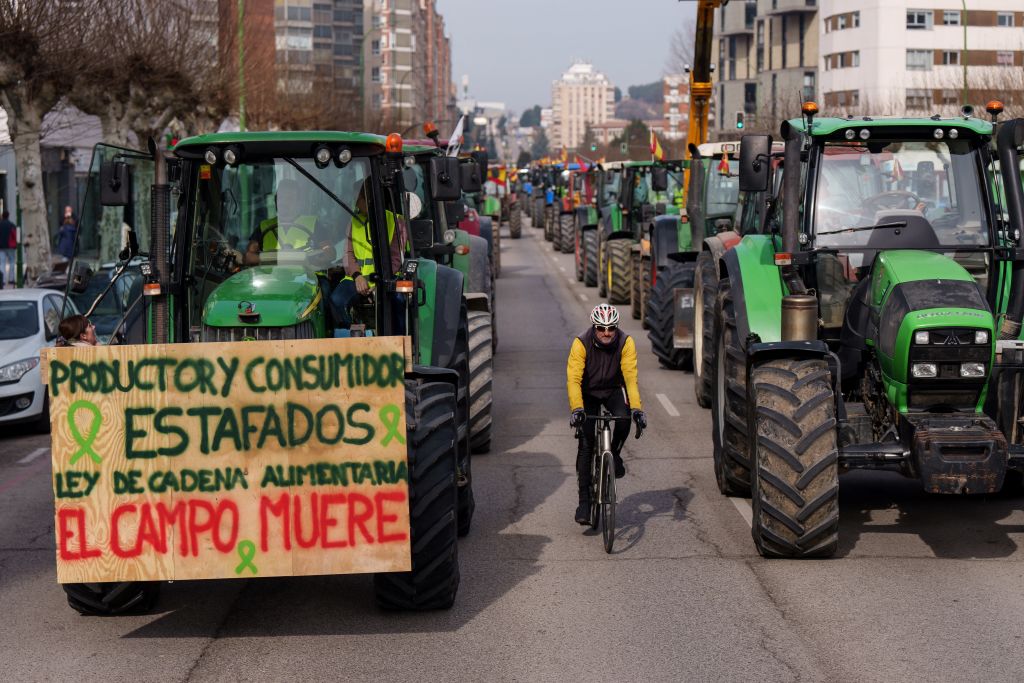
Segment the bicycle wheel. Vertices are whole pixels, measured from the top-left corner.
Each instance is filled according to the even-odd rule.
[[[591,460],[591,496],[590,519],[590,529],[595,530],[598,528],[600,520],[600,504],[602,488],[599,473],[599,466],[600,458],[599,454],[593,453]]]
[[[611,553],[613,548],[615,533],[615,522],[616,498],[614,480],[614,472],[611,462],[611,457],[602,457],[602,468],[601,475],[602,485],[601,518],[603,540],[606,553]]]

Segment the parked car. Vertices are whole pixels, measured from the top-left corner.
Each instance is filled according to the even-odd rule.
[[[35,288],[6,290],[0,291],[0,425],[30,423],[40,431],[50,431],[48,401],[40,374],[40,350],[55,343],[61,318],[79,312],[72,302],[68,302],[65,313],[63,295],[50,289]]]

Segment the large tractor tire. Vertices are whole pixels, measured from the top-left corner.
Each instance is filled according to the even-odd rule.
[[[631,287],[631,241],[627,239],[607,241],[606,250],[607,269],[605,275],[607,279],[607,296],[610,304],[623,304],[629,302]]]
[[[583,240],[583,232],[581,227],[577,226],[574,229],[574,259],[576,280],[583,283],[584,277],[585,258]]]
[[[492,419],[492,403],[493,357],[491,317],[490,313],[485,311],[470,311],[468,315],[469,334],[470,400],[470,447],[472,453],[485,453],[490,450]]]
[[[458,498],[458,536],[466,536],[469,532],[475,507],[475,501],[472,486],[470,447],[470,399],[471,393],[470,348],[468,318],[468,313],[463,303],[459,328],[457,332],[455,350],[451,363],[449,367],[459,374],[459,385],[457,393],[457,408],[456,413],[458,429],[458,467],[460,476]]]
[[[831,557],[837,549],[839,519],[838,496],[839,490],[835,406],[828,365],[824,359],[796,359],[776,358],[758,364],[751,373],[756,424],[757,443],[754,448],[753,511],[752,536],[761,556],[797,558]]]
[[[575,222],[573,214],[561,214],[559,218],[560,237],[559,242],[561,252],[567,254],[572,253],[575,242]]]
[[[377,604],[386,609],[421,610],[449,608],[453,605],[459,584],[457,529],[457,449],[456,398],[454,386],[447,383],[406,380],[407,443],[409,480],[411,548],[412,567],[410,572],[379,573],[374,576],[374,587]]]
[[[720,280],[715,316],[721,323],[716,332],[716,359],[714,393],[712,402],[713,458],[716,480],[722,494],[734,496],[751,496],[750,469],[750,447],[747,429],[747,408],[745,355],[739,341],[729,279]]]
[[[543,197],[538,197],[533,200],[532,207],[532,228],[543,229],[544,227],[544,214],[545,206]]]
[[[545,240],[550,242],[554,240],[555,234],[556,222],[555,205],[546,205],[545,208],[544,231],[544,236]]]
[[[492,217],[492,237],[493,243],[492,247],[493,257],[493,270],[496,278],[500,277],[501,265],[501,225],[498,217]]]
[[[89,583],[63,584],[62,587],[66,594],[69,606],[84,616],[117,616],[149,612],[157,603],[160,591],[160,582],[110,582],[108,583]]]
[[[674,289],[693,287],[693,264],[673,264],[660,273],[646,306],[646,317],[650,323],[648,334],[653,352],[662,366],[675,370],[685,369],[691,365],[693,356],[692,349],[674,349]]]
[[[598,232],[595,228],[582,231],[583,271],[583,281],[585,286],[590,287],[596,286],[599,278],[598,257]]]
[[[640,251],[632,253],[631,261],[632,263],[633,275],[630,298],[631,308],[631,317],[638,320],[642,318],[643,314],[642,288],[641,267],[641,260]]]
[[[522,213],[517,202],[510,207],[509,224],[510,237],[513,239],[520,239],[522,232]]]
[[[607,284],[608,280],[607,273],[607,248],[608,242],[599,238],[598,253],[598,274],[597,278],[598,296],[604,298],[607,294]]]
[[[715,305],[718,289],[718,274],[713,253],[705,250],[700,253],[696,262],[694,289],[694,354],[693,358],[694,374],[694,389],[697,402],[702,408],[710,408],[712,402],[715,362],[715,340],[716,328]]]
[[[640,286],[641,304],[640,308],[641,316],[641,327],[648,330],[650,325],[646,314],[647,308],[647,304],[651,295],[651,259],[648,257],[641,257],[639,269],[634,271],[634,277],[640,277]]]

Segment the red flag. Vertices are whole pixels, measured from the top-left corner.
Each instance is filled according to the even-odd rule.
[[[720,175],[730,175],[730,166],[728,152],[723,150],[721,159],[717,167],[717,170]]]
[[[662,149],[653,129],[650,133],[650,149],[653,159],[659,161],[663,160],[664,156],[663,149]]]

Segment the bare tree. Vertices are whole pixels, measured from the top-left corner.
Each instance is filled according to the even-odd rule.
[[[18,191],[21,210],[22,236],[26,259],[26,272],[30,280],[49,268],[51,259],[50,241],[42,179],[40,140],[44,116],[59,100],[80,74],[84,31],[79,30],[88,11],[87,1],[73,2],[65,0],[0,0],[0,105],[6,111],[18,169]]]
[[[665,65],[665,74],[684,74],[692,65],[694,57],[694,46],[696,35],[696,23],[694,18],[686,18],[681,25],[672,35],[670,39],[669,50]]]

